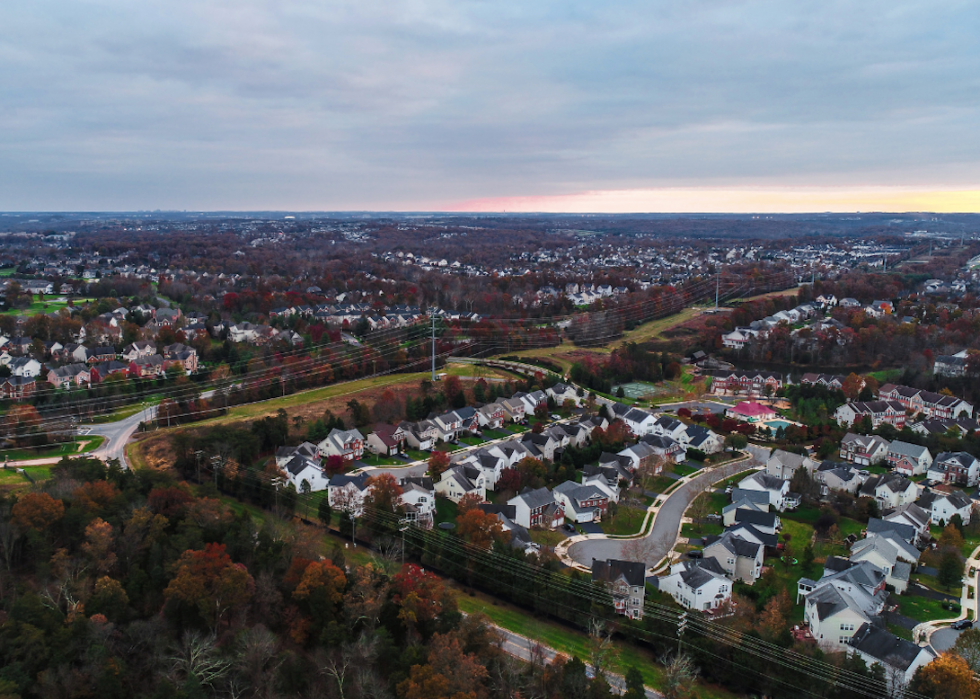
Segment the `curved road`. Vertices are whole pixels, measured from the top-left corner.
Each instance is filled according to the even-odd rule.
[[[658,564],[674,546],[680,527],[682,518],[692,496],[711,484],[741,472],[761,467],[759,461],[751,457],[742,461],[731,463],[709,470],[684,484],[669,495],[656,515],[653,526],[648,534],[640,539],[639,550],[643,553],[647,567],[652,567]],[[591,567],[593,560],[624,559],[623,548],[628,542],[637,540],[609,539],[588,539],[572,544],[568,550],[568,555],[580,564]]]

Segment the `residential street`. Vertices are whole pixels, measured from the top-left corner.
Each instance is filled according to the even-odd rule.
[[[643,544],[638,548],[644,555],[648,567],[656,566],[674,546],[681,526],[681,521],[692,496],[706,486],[738,473],[755,468],[759,468],[759,462],[755,459],[751,458],[711,469],[692,479],[670,494],[655,515],[654,523],[649,533],[642,538]],[[630,539],[589,538],[569,545],[568,554],[573,560],[587,567],[591,567],[593,560],[617,559],[624,558],[623,549]],[[636,543],[631,546],[636,549]]]

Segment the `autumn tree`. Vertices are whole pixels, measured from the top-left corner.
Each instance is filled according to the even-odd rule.
[[[61,520],[64,515],[64,505],[62,501],[58,500],[43,492],[30,492],[18,498],[11,511],[14,522],[23,528],[42,531],[51,525]]]
[[[436,450],[432,452],[428,460],[429,473],[436,480],[443,472],[449,468],[450,464],[450,457],[448,452]]]
[[[980,690],[974,680],[970,667],[962,657],[952,652],[945,652],[930,663],[919,668],[916,672],[910,684],[911,691],[937,699],[977,699],[980,695]]]
[[[378,476],[371,477],[365,482],[369,492],[364,499],[364,507],[388,513],[393,512],[400,515],[404,512],[404,506],[401,501],[403,491],[394,476],[389,473],[384,473]]]
[[[485,501],[476,493],[467,493],[461,497],[457,505],[457,512],[460,516],[465,514],[471,510],[476,509]]]
[[[177,571],[164,593],[167,598],[195,607],[202,618],[212,629],[216,628],[227,613],[234,608],[240,607],[248,602],[254,590],[254,580],[243,565],[234,563],[226,552],[224,544],[208,543],[203,551],[189,550],[184,552],[177,562]]]
[[[306,567],[298,584],[291,596],[300,602],[304,610],[309,614],[317,628],[321,630],[328,624],[336,619],[338,607],[343,598],[343,593],[347,583],[344,573],[329,560],[310,562]]]
[[[83,551],[93,567],[102,575],[108,573],[115,565],[117,557],[113,550],[114,544],[114,534],[112,526],[100,518],[96,518],[85,529],[85,541],[82,546]]]
[[[416,634],[420,627],[427,627],[442,615],[457,612],[456,602],[453,594],[436,575],[413,564],[407,564],[393,579],[394,594],[392,599],[399,608],[398,617],[406,627],[410,635]]]
[[[857,399],[864,385],[864,382],[860,376],[852,372],[845,379],[842,383],[842,391],[849,401],[853,401]]]
[[[457,534],[467,542],[484,549],[490,548],[494,541],[503,540],[504,532],[501,522],[495,515],[486,513],[479,509],[470,509],[456,518]]]
[[[120,493],[113,484],[106,481],[96,481],[86,483],[74,490],[72,497],[75,505],[90,513],[98,513],[107,511],[115,502]]]

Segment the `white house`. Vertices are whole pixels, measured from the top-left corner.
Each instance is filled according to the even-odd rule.
[[[473,494],[479,497],[481,501],[486,500],[486,481],[482,470],[470,464],[461,463],[449,468],[441,474],[440,480],[435,484],[435,491],[457,504],[464,495]]]
[[[563,405],[566,400],[571,400],[576,407],[580,404],[580,400],[577,389],[571,385],[559,382],[546,390],[547,395],[553,398],[558,407]]]
[[[789,481],[772,476],[764,472],[758,472],[741,480],[738,485],[739,489],[769,493],[769,505],[778,511],[785,511],[786,503],[789,492]]]
[[[818,462],[814,461],[807,456],[797,454],[780,449],[774,449],[770,455],[766,465],[766,473],[776,478],[786,480],[791,480],[796,470],[802,467],[810,474],[817,468]]]
[[[370,491],[368,481],[370,477],[368,473],[361,473],[356,475],[336,474],[330,480],[328,486],[328,499],[333,510],[346,512],[358,517],[363,515],[363,507],[364,499]]]
[[[923,493],[915,503],[929,514],[931,524],[948,523],[954,515],[960,515],[964,524],[970,523],[972,511],[972,502],[963,496],[930,490]]]
[[[902,594],[906,591],[913,565],[918,559],[918,551],[908,543],[893,540],[888,537],[880,535],[872,535],[864,539],[857,541],[852,546],[849,558],[852,562],[868,561],[881,570],[886,576],[886,583],[894,588],[897,593]]]
[[[712,557],[701,560],[686,560],[672,565],[670,573],[658,580],[659,589],[674,598],[677,603],[689,610],[708,611],[715,609],[731,598],[732,581],[727,578],[718,563]]]
[[[316,492],[328,489],[330,480],[321,467],[319,460],[312,459],[299,455],[295,455],[281,467],[288,479],[294,486],[299,493]]]
[[[919,492],[918,486],[913,482],[899,473],[890,472],[880,475],[873,475],[866,480],[858,492],[858,497],[871,497],[877,501],[881,509],[895,508],[913,502],[918,498]]]
[[[832,556],[827,559],[823,575],[818,582],[804,577],[798,581],[797,601],[804,598],[804,618],[818,644],[829,649],[843,650],[858,628],[880,614],[887,598],[885,574],[870,561],[854,562]]]
[[[654,429],[657,419],[654,415],[644,410],[637,408],[632,408],[622,418],[629,428],[633,435],[640,437],[647,435],[654,434]]]
[[[861,657],[869,668],[877,664],[883,668],[889,696],[901,696],[918,669],[934,660],[936,656],[929,646],[919,646],[905,639],[901,639],[884,629],[865,622],[854,634],[850,640],[850,646],[846,651]]]

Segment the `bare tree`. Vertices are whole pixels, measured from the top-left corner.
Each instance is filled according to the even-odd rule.
[[[180,686],[190,677],[195,677],[201,685],[214,689],[228,674],[232,667],[232,662],[222,657],[217,646],[215,634],[211,634],[206,636],[196,632],[187,632],[176,646],[172,648],[168,660],[169,669],[168,675],[175,685]]]
[[[709,494],[712,488],[710,483],[710,479],[692,481],[689,493],[688,506],[685,513],[690,517],[699,535],[703,530],[704,522],[708,514],[711,514],[711,502]]]
[[[694,683],[699,674],[699,669],[689,655],[679,653],[674,655],[661,657],[660,661],[665,668],[662,677],[661,690],[665,699],[682,699],[692,695],[694,688]]]
[[[589,639],[588,644],[589,662],[597,676],[604,676],[606,670],[615,657],[616,652],[612,642],[612,630],[607,628],[605,622],[592,618],[589,625]]]

